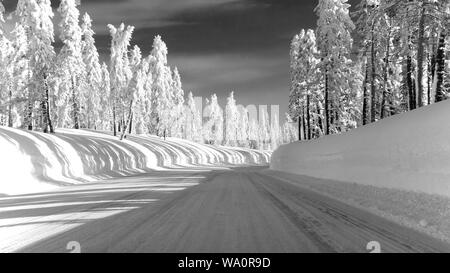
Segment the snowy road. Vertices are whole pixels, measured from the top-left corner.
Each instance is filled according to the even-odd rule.
[[[302,181],[290,181],[278,178],[275,173],[263,168],[253,168],[222,169],[209,171],[199,170],[186,170],[158,172],[100,183],[72,187],[49,193],[0,198],[0,251],[39,252],[70,252],[66,249],[68,242],[75,241],[80,243],[82,252],[367,252],[366,247],[369,241],[380,242],[382,252],[450,252],[450,245],[325,196],[320,195],[302,186]]]

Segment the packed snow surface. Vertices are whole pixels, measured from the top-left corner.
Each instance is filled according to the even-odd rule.
[[[62,185],[67,185],[144,173],[159,170],[171,169],[200,166],[240,165],[245,164],[253,165],[268,164],[270,157],[270,153],[238,148],[234,148],[199,144],[185,140],[170,138],[166,140],[155,136],[129,136],[123,141],[107,133],[82,130],[58,130],[56,134],[46,134],[15,129],[0,127],[0,194],[20,194],[50,190]]]
[[[450,197],[450,101],[446,101],[377,122],[340,135],[327,136],[317,140],[293,143],[280,147],[273,155],[271,161],[271,169],[322,178],[356,183],[360,184],[434,194]]]

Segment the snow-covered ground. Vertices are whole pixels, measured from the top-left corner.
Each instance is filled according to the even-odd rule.
[[[298,142],[280,147],[272,156],[271,169],[322,178],[356,183],[360,184],[434,194],[450,197],[450,100],[407,113],[389,118],[344,134],[330,136],[307,142]]]
[[[450,242],[450,125],[448,119],[450,115],[450,102],[443,102],[378,122],[341,135],[331,136],[308,142],[298,142],[280,147],[272,156],[271,169],[278,171],[275,177],[308,182],[303,184],[316,191],[347,203],[367,210],[378,215],[444,240]]]
[[[107,133],[79,130],[59,130],[53,135],[0,127],[0,194],[20,194],[50,190],[60,186],[138,174],[152,171],[187,167],[206,166],[223,166],[247,164],[255,165],[268,163],[270,159],[270,153],[238,148],[223,147],[199,144],[184,140],[171,138],[166,140],[153,136],[128,136],[126,140],[121,141]]]
[[[289,182],[295,181],[297,185],[302,186],[319,193],[341,201],[353,207],[361,208],[367,212],[374,214],[395,222],[399,224],[427,234],[443,241],[450,242],[450,198],[443,196],[403,190],[378,187],[374,186],[323,179],[276,171],[271,170],[265,173],[277,179]]]

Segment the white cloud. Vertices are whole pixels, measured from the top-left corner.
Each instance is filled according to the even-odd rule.
[[[124,2],[113,3],[89,1],[82,2],[81,9],[88,12],[94,20],[96,27],[98,33],[107,33],[106,25],[111,23],[116,24],[123,22],[127,24],[132,25],[138,28],[153,27],[159,27],[163,26],[184,23],[177,21],[171,20],[172,16],[182,11],[195,9],[212,7],[223,4],[235,3],[243,0],[154,0],[129,0]]]
[[[284,61],[276,58],[268,58],[262,59],[257,56],[242,56],[238,54],[220,54],[222,55],[186,56],[170,56],[170,64],[179,68],[181,72],[190,82],[195,79],[195,85],[187,85],[194,89],[202,89],[217,86],[228,86],[232,89],[248,83],[260,81],[273,75],[279,73],[281,67],[285,66]]]

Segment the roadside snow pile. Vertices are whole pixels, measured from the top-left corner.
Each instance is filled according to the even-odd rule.
[[[205,145],[179,139],[170,138],[165,141],[159,137],[151,136],[129,136],[123,141],[106,133],[81,130],[59,130],[53,135],[0,127],[0,194],[21,194],[48,190],[62,185],[77,184],[85,182],[149,172],[169,168],[223,166],[247,164],[251,165],[268,164],[270,157],[270,153],[238,148],[233,148]]]
[[[445,101],[404,114],[392,117],[341,135],[328,136],[315,141],[293,143],[281,147],[273,154],[271,162],[271,169],[322,178],[375,186],[435,194],[450,197],[450,101]]]

